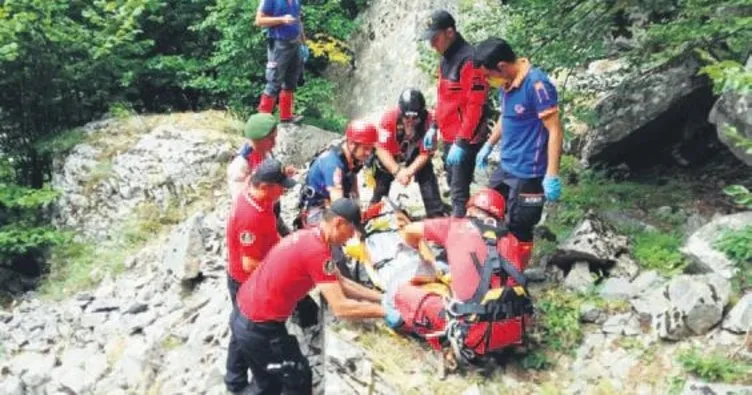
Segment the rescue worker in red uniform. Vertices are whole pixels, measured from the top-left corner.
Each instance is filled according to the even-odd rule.
[[[490,188],[484,188],[472,196],[468,203],[468,216],[464,218],[440,218],[407,224],[403,230],[403,236],[407,244],[417,248],[422,240],[436,243],[446,248],[448,265],[451,278],[451,289],[454,306],[447,306],[442,296],[409,283],[403,285],[395,292],[393,301],[383,301],[390,318],[396,318],[392,310],[399,312],[399,319],[386,321],[389,326],[423,335],[444,330],[448,321],[447,309],[460,314],[467,305],[477,309],[489,289],[511,286],[527,282],[521,274],[524,269],[525,255],[531,253],[520,249],[518,240],[510,233],[504,231],[504,219],[505,201],[501,194]],[[496,316],[494,323],[499,330],[488,330],[489,322],[483,322],[470,326],[465,343],[480,355],[489,349],[494,349],[521,342],[523,328],[519,317],[506,317]],[[499,257],[499,267],[491,267],[488,231],[495,232],[495,250]],[[486,342],[483,336],[491,336]],[[432,343],[437,349],[439,343]]]
[[[277,120],[270,114],[257,113],[250,116],[245,125],[244,132],[247,140],[230,163],[227,170],[228,184],[231,198],[234,202],[238,194],[245,189],[248,184],[251,175],[262,161],[271,155],[272,151],[276,144]],[[285,236],[290,232],[280,215],[282,210],[278,202],[274,208],[277,218],[277,229],[280,235]],[[298,172],[293,166],[286,166],[284,170],[289,177]]]
[[[435,117],[443,144],[443,158],[452,201],[452,215],[456,217],[464,217],[474,173],[475,158],[488,133],[485,107],[488,85],[481,71],[473,63],[473,48],[456,29],[455,21],[451,14],[444,10],[436,10],[431,15],[428,22],[428,27],[423,36],[438,53],[442,55],[439,68],[437,98]],[[425,135],[424,145],[431,150],[435,134],[433,130]]]
[[[309,363],[302,354],[297,339],[287,333],[285,322],[294,310],[297,303],[314,288],[318,288],[336,317],[350,319],[382,318],[385,313],[380,304],[381,294],[360,285],[339,275],[331,257],[332,247],[341,247],[358,231],[362,231],[361,217],[359,206],[350,199],[343,198],[333,202],[326,211],[321,222],[315,227],[297,231],[286,237],[269,252],[257,270],[241,287],[238,293],[238,308],[231,324],[231,341],[239,346],[229,351],[236,353],[235,364],[227,366],[226,385],[231,392],[242,392],[252,394],[293,394],[310,395],[312,391],[312,373]],[[244,390],[248,384],[247,371],[250,367],[252,374],[250,388]]]
[[[276,216],[273,208],[285,190],[291,188],[295,185],[295,181],[285,175],[283,166],[278,160],[270,158],[260,164],[252,176],[247,189],[238,195],[233,203],[226,229],[226,234],[228,250],[228,288],[233,306],[236,306],[235,295],[240,285],[247,279],[267,253],[279,240],[280,236],[277,231]]]
[[[428,128],[433,124],[433,116],[426,108],[426,103],[422,92],[416,89],[407,89],[400,94],[397,108],[392,109],[383,114],[380,121],[379,139],[374,156],[372,156],[369,164],[374,168],[374,176],[376,183],[371,201],[372,204],[380,201],[384,196],[388,196],[392,183],[395,179],[404,186],[408,185],[414,178],[418,182],[427,218],[443,216],[443,204],[441,200],[438,184],[431,160],[434,151],[426,149],[422,142]]]

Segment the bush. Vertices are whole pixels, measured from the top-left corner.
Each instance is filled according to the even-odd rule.
[[[657,231],[650,231],[648,232],[640,232],[634,238],[634,256],[640,263],[642,268],[655,270],[665,276],[670,277],[679,273],[685,268],[686,262],[679,250],[682,243],[682,239],[680,235],[676,233],[664,233]]]
[[[705,380],[712,382],[720,381],[727,382],[738,382],[750,378],[752,370],[752,365],[742,361],[730,359],[718,351],[708,353],[707,350],[701,350],[694,348],[681,353],[678,359],[680,363],[686,372],[694,374]]]

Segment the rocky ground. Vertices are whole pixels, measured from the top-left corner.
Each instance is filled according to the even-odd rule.
[[[62,191],[56,223],[79,232],[82,238],[105,247],[132,229],[154,232],[133,241],[119,271],[106,271],[103,260],[114,256],[101,255],[84,270],[97,286],[82,290],[69,283],[57,292],[27,293],[0,314],[0,394],[167,394],[224,393],[222,379],[228,334],[229,303],[225,283],[224,223],[229,207],[223,169],[239,142],[236,123],[221,113],[205,113],[102,121],[87,126],[87,138],[58,163],[54,183]],[[544,370],[534,370],[513,362],[525,356],[512,356],[484,374],[475,370],[438,380],[438,357],[417,342],[389,334],[379,322],[354,325],[330,320],[324,335],[325,361],[317,351],[322,342],[309,349],[320,386],[328,393],[544,393],[659,393],[683,388],[685,393],[726,393],[722,384],[706,384],[687,376],[676,360],[690,349],[713,350],[749,363],[751,353],[748,333],[752,318],[752,295],[734,295],[729,281],[735,266],[711,245],[720,228],[737,228],[752,222],[752,213],[744,212],[699,222],[682,251],[693,263],[684,274],[666,279],[654,271],[642,270],[630,252],[630,240],[597,215],[587,215],[549,257],[530,268],[528,274],[537,281],[533,292],[542,300],[555,291],[567,298],[582,291],[592,296],[580,306],[574,325],[582,331],[582,339],[565,352],[536,351],[548,359]],[[282,129],[277,153],[283,160],[303,166],[315,150],[336,136],[311,127]],[[405,194],[407,206],[420,206],[416,186],[393,188],[393,198]],[[296,197],[292,193],[282,201],[286,221],[291,223]],[[147,204],[155,205],[158,227],[137,213]],[[727,387],[739,391],[752,391],[752,387]],[[107,149],[113,140],[120,142],[117,148]],[[315,333],[303,337],[322,339]],[[170,221],[161,221],[171,211]]]

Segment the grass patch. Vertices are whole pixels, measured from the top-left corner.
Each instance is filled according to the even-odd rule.
[[[741,360],[733,359],[727,357],[722,353],[718,351],[709,352],[696,348],[692,348],[680,354],[678,360],[681,365],[686,372],[697,376],[704,380],[712,382],[720,381],[730,383],[741,383],[748,384],[752,383],[752,365]]]
[[[148,202],[140,204],[136,209],[131,219],[124,224],[123,233],[124,240],[130,244],[142,244],[153,238],[155,234],[159,234],[165,227],[178,224],[186,216],[185,209],[180,206],[176,199],[172,198],[168,203],[165,208],[161,208],[154,202]]]
[[[665,276],[671,277],[681,272],[687,264],[679,250],[683,242],[682,237],[679,233],[665,233],[658,231],[643,231],[637,233],[633,238],[634,245],[633,252],[635,257],[639,262],[642,268],[655,270]]]
[[[668,395],[680,395],[687,381],[686,377],[678,375],[668,377],[668,389],[667,391]]]
[[[580,307],[585,299],[579,295],[558,289],[549,289],[543,291],[536,299],[536,305],[539,311],[538,324],[531,336],[542,347],[555,351],[569,351],[573,352],[583,339],[583,334],[580,323]]]
[[[752,288],[752,226],[747,226],[739,230],[729,230],[722,232],[714,244],[714,247],[725,253],[727,257],[733,261],[739,269],[732,279],[732,290],[735,295],[740,295],[747,290]]]

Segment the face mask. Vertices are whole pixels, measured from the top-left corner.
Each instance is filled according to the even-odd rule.
[[[488,77],[487,81],[490,86],[494,88],[498,88],[505,84],[505,79],[500,77]]]

